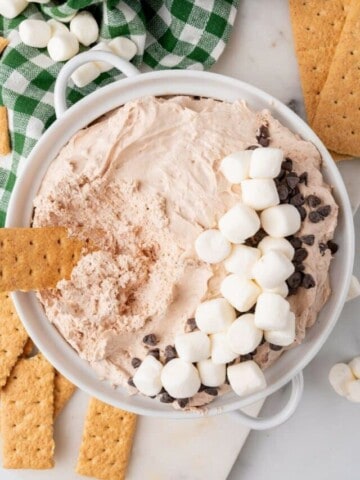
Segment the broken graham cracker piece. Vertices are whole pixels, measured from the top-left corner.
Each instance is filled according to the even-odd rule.
[[[130,456],[137,417],[136,415],[107,405],[96,399],[92,398],[89,403],[76,471],[79,475],[93,476],[102,480],[124,480]]]
[[[53,456],[54,452],[53,427],[54,399],[54,369],[40,353],[29,359],[21,358],[11,373],[8,381],[1,394],[1,405],[0,414],[3,445],[3,467],[14,469],[24,468],[33,469],[43,469],[52,468],[54,464]]]
[[[296,0],[290,0],[290,14],[303,92],[308,121],[312,125],[319,101],[320,94],[325,84],[337,45],[345,22],[349,0],[308,0],[304,1]]]
[[[10,145],[9,128],[8,121],[7,108],[4,106],[0,106],[0,155],[8,155],[11,151]]]
[[[28,336],[17,314],[14,306],[9,294],[6,292],[1,292],[0,295],[0,388],[6,384],[7,379],[21,354],[23,353],[24,347],[28,339]]]
[[[350,5],[346,20],[329,72],[326,82],[321,92],[320,99],[312,127],[328,148],[340,154],[355,156],[360,156],[360,47],[360,1],[353,1]]]
[[[24,291],[54,288],[60,279],[69,279],[73,268],[80,258],[85,243],[75,238],[70,238],[65,227],[46,227],[44,228],[0,228],[0,291],[7,291],[20,290]]]
[[[54,418],[58,418],[57,417],[73,394],[76,388],[75,386],[60,373],[57,371],[55,371],[54,384]]]
[[[8,39],[5,38],[0,36],[0,55],[3,52],[8,45],[9,43]]]

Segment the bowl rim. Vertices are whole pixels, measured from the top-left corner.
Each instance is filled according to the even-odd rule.
[[[141,98],[144,94],[131,96],[131,88],[152,89],[147,95],[161,96],[172,95],[196,95],[224,99],[206,93],[210,88],[207,84],[219,82],[222,86],[244,91],[244,95],[253,95],[266,107],[274,108],[292,123],[298,125],[297,131],[302,131],[301,136],[315,144],[323,159],[324,166],[329,169],[336,180],[336,192],[341,201],[345,225],[344,232],[346,244],[345,260],[345,274],[339,287],[337,302],[324,331],[314,342],[307,354],[302,356],[297,366],[291,369],[262,391],[244,398],[238,397],[221,407],[206,405],[206,414],[210,416],[242,408],[272,394],[287,383],[311,361],[323,345],[333,329],[344,305],[351,279],[354,255],[354,230],[352,213],[349,198],[343,181],[334,161],[321,141],[306,123],[284,104],[272,96],[249,84],[236,79],[215,73],[184,70],[162,70],[163,71],[150,72],[117,81],[99,89],[75,104],[45,132],[32,151],[23,170],[16,183],[10,200],[5,227],[28,226],[31,215],[33,198],[38,189],[35,185],[29,184],[37,157],[41,157],[41,151],[52,138],[57,136],[68,137],[61,145],[65,145],[73,133],[67,135],[71,121],[80,115],[84,127],[103,114],[129,101],[122,98],[127,95],[123,91],[130,90],[127,94],[130,99]],[[172,409],[166,410],[130,405],[121,399],[122,395],[111,395],[92,388],[87,382],[73,374],[72,370],[63,366],[56,355],[55,348],[39,338],[27,312],[27,301],[35,302],[35,293],[13,292],[11,295],[19,316],[36,345],[55,367],[81,389],[107,403],[139,414],[171,418],[197,418],[204,415],[203,411],[185,412]],[[41,164],[35,176],[39,185],[54,156]],[[113,106],[98,114],[104,107],[100,101],[106,97],[115,99]],[[20,198],[24,190],[29,192],[26,198],[31,199],[30,205],[24,203]],[[175,82],[184,82],[184,88],[180,92]],[[116,96],[119,92],[122,100],[118,101]],[[64,341],[59,332],[56,333]],[[90,114],[86,111],[91,107]]]

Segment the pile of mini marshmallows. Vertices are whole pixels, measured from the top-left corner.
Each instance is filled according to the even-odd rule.
[[[210,387],[219,387],[225,383],[226,375],[233,390],[240,396],[249,395],[265,388],[266,384],[265,378],[257,363],[252,360],[226,366],[241,355],[245,355],[254,351],[264,338],[269,342],[283,347],[290,345],[295,340],[295,317],[286,298],[288,291],[286,280],[295,270],[291,261],[295,250],[286,238],[299,230],[301,223],[300,215],[294,206],[280,203],[274,179],[279,174],[284,156],[279,148],[259,148],[253,151],[241,151],[224,158],[220,169],[228,181],[241,185],[241,202],[232,207],[219,221],[219,229],[206,230],[196,239],[195,248],[200,259],[211,264],[222,262],[229,273],[223,281],[220,289],[222,297],[205,301],[198,306],[195,315],[198,331],[177,335],[174,340],[178,358],[170,360],[165,366],[152,356],[147,356],[141,364],[133,378],[134,384],[141,393],[150,396],[157,395],[163,387],[173,398],[189,398],[197,393],[201,384]],[[255,249],[247,246],[243,243],[258,231],[261,226],[269,236],[265,237]],[[246,313],[255,306],[255,313]],[[237,318],[236,310],[242,314]],[[259,218],[258,211],[262,211]]]
[[[329,373],[329,381],[331,385],[338,394],[346,398],[350,401],[360,403],[360,357],[356,357],[347,364],[343,363],[334,364]]]
[[[69,60],[79,52],[80,44],[87,47],[96,42],[99,36],[99,27],[91,12],[82,11],[59,21],[52,19],[47,21],[34,19],[24,20],[19,26],[19,35],[22,42],[30,47],[41,48],[46,48],[51,59],[57,62]],[[110,52],[126,60],[130,60],[137,54],[137,48],[134,42],[125,37],[117,37],[108,42],[102,41],[96,44],[92,49]],[[89,62],[76,70],[71,77],[76,86],[83,87],[96,79],[100,74],[113,68],[110,64],[103,62]],[[18,15],[27,6],[28,2],[16,0],[13,5],[9,0],[0,0],[0,13],[8,18]],[[47,3],[47,1],[38,1],[34,3]],[[70,22],[69,28],[64,24]]]

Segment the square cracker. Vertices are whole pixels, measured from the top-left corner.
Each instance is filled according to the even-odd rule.
[[[7,108],[4,106],[0,106],[0,155],[8,155],[11,151],[10,145],[9,128],[8,121]]]
[[[1,394],[1,407],[0,414],[3,443],[3,467],[15,469],[21,468],[36,469],[43,469],[52,468],[54,464],[53,456],[54,452],[53,427],[54,399],[54,369],[40,353],[29,359],[21,358],[11,373],[8,381]]]
[[[360,4],[359,0],[353,0],[350,5],[345,24],[335,52],[326,82],[322,90],[313,124],[313,128],[324,142],[328,148],[338,153],[355,156],[360,156],[360,49]]]
[[[107,405],[96,399],[92,398],[89,404],[77,466],[75,471],[81,475],[92,476],[102,480],[121,480],[125,479],[126,470],[130,456],[137,417],[133,414]]]
[[[73,394],[76,388],[75,386],[60,373],[57,371],[55,371],[54,384],[54,419],[58,416],[66,404]]]

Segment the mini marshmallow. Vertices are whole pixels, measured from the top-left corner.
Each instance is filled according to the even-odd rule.
[[[259,148],[254,150],[251,159],[250,163],[249,176],[252,178],[274,178],[278,176],[280,172],[282,162],[284,158],[283,152],[281,149],[268,147],[269,148]]]
[[[222,332],[211,335],[211,359],[214,364],[225,364],[230,362],[238,356],[236,352],[232,351],[228,342],[227,336],[227,332]]]
[[[25,0],[0,0],[0,15],[8,19],[12,19],[18,16],[24,10],[25,10],[29,3]]]
[[[236,314],[234,309],[225,298],[218,298],[209,300],[202,303],[196,308],[195,316],[196,324],[201,331],[209,334],[216,333],[226,330],[236,318]]]
[[[230,254],[231,250],[231,245],[229,241],[225,238],[219,230],[213,229],[209,229],[201,233],[197,238],[195,242],[195,249],[197,254],[200,259],[211,264],[220,262],[226,258]]]
[[[347,392],[348,392],[346,396],[347,399],[353,402],[360,403],[360,380],[352,380],[354,381],[350,381],[347,385]]]
[[[22,22],[19,26],[19,36],[23,43],[29,46],[39,48],[45,48],[50,40],[51,34],[51,29],[49,25],[45,21],[41,20],[27,19]]]
[[[343,363],[339,363],[334,365],[331,369],[329,373],[329,381],[331,385],[336,392],[337,393],[342,396],[346,396],[348,393],[348,387],[349,383],[355,380],[355,378],[350,368],[347,364]]]
[[[70,23],[70,30],[77,38],[80,43],[85,46],[88,46],[96,41],[99,35],[99,28],[97,23],[95,19],[92,14],[86,11],[82,11],[77,13]]]
[[[150,396],[156,395],[161,391],[162,387],[161,378],[161,374],[163,366],[153,355],[147,355],[137,370],[133,378],[133,382],[138,390],[145,395]]]
[[[74,18],[77,13],[78,12],[75,12],[65,17],[57,17],[56,20],[62,23],[68,23]]]
[[[249,177],[249,171],[250,161],[253,152],[250,149],[245,151],[241,151],[235,152],[229,155],[223,159],[220,165],[220,170],[228,181],[231,183],[238,184]]]
[[[284,255],[280,251],[270,251],[261,257],[255,264],[252,271],[253,277],[260,286],[264,289],[271,289],[275,288],[291,276],[295,269],[293,263]]]
[[[171,360],[163,367],[161,374],[161,382],[166,391],[174,398],[187,398],[191,397],[197,393],[201,384],[199,374],[196,368],[190,363],[178,358]]]
[[[89,62],[77,68],[71,76],[71,78],[75,85],[80,88],[86,86],[94,80],[100,75],[100,71],[95,62]]]
[[[216,387],[220,386],[224,384],[226,379],[226,368],[225,364],[215,364],[211,359],[207,359],[201,361],[197,363],[197,369],[198,369],[201,381],[202,384],[209,387]]]
[[[229,345],[232,351],[242,355],[245,355],[255,350],[262,340],[263,335],[263,331],[259,329],[255,326],[253,314],[245,314],[236,319],[229,328],[227,332],[227,337]]]
[[[259,242],[258,247],[263,255],[270,251],[275,250],[280,252],[286,256],[290,260],[292,260],[295,252],[294,248],[289,241],[284,238],[277,238],[269,236],[266,236]]]
[[[295,339],[295,316],[293,312],[290,312],[288,317],[287,324],[285,328],[280,330],[272,330],[266,331],[264,335],[266,340],[270,343],[275,345],[282,346],[287,346],[293,343]]]
[[[259,329],[266,330],[281,330],[287,327],[290,310],[289,302],[279,295],[272,293],[265,292],[258,296],[255,312],[255,324]]]
[[[237,244],[241,244],[248,238],[254,235],[260,229],[260,220],[255,210],[246,205],[238,203],[220,218],[218,225],[221,232],[230,242]]]
[[[227,367],[227,375],[231,386],[235,393],[240,396],[249,395],[264,389],[266,386],[266,381],[263,372],[253,360],[251,360]]]
[[[359,356],[354,358],[348,364],[353,374],[356,378],[360,379],[360,358]]]
[[[54,19],[51,19],[47,21],[47,23],[51,30],[51,37],[55,36],[57,34],[63,33],[67,33],[70,31],[69,30],[66,25]]]
[[[188,362],[192,363],[197,362],[201,360],[207,359],[210,355],[210,339],[204,332],[200,331],[193,331],[195,332],[180,334],[175,336],[175,348],[177,352],[179,357]]]
[[[113,52],[106,42],[100,42],[95,45],[95,46],[90,49],[92,50],[99,51],[103,51],[111,53],[113,53]],[[95,62],[101,73],[106,72],[114,68],[111,64],[104,62],[102,62],[98,61],[100,62]]]
[[[108,45],[114,53],[123,59],[129,61],[136,55],[137,51],[137,47],[135,43],[131,40],[123,36],[119,36],[111,40]]]
[[[263,292],[275,293],[285,298],[287,297],[289,293],[289,289],[287,284],[288,283],[284,282],[272,289],[263,289]]]
[[[79,49],[79,45],[78,41],[76,37],[73,33],[70,32],[66,33],[61,33],[57,34],[51,38],[47,46],[48,52],[50,57],[56,62],[61,61],[67,61],[78,53]]]
[[[244,245],[235,245],[232,250],[231,254],[225,259],[224,265],[227,271],[231,273],[236,273],[250,279],[252,278],[252,270],[255,264],[260,257],[261,253],[258,248],[254,248]]]
[[[257,178],[255,179],[248,179],[241,182],[241,186],[242,200],[245,204],[252,208],[256,210],[263,210],[270,207],[277,205],[280,203],[279,197],[276,186],[274,180],[270,179],[262,178]]]
[[[261,213],[261,223],[263,228],[269,236],[276,237],[276,238],[285,237],[295,234],[300,229],[301,223],[301,218],[297,208],[290,204],[283,204],[268,208]]]
[[[240,312],[245,312],[252,308],[256,302],[258,297],[261,293],[261,289],[257,286],[255,282],[245,278],[241,275],[237,274],[229,274],[222,282],[220,289],[222,296],[236,309]]]

